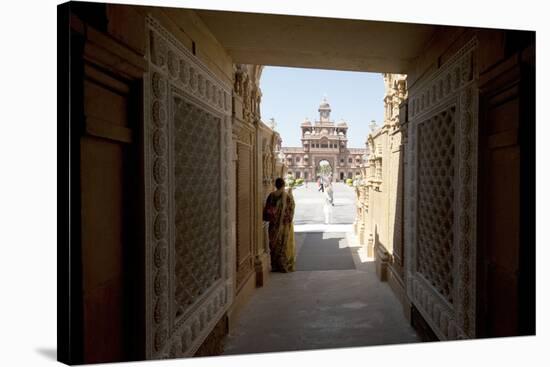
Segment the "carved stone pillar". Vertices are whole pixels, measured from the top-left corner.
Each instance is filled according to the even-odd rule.
[[[374,237],[372,231],[369,235],[367,245],[367,256],[369,257],[373,257],[374,255]]]
[[[263,209],[267,196],[272,190],[273,183],[275,175],[275,160],[276,154],[275,150],[278,140],[278,135],[261,121],[258,121],[257,125],[258,141],[257,139],[258,149],[258,161],[262,163],[258,167],[259,174],[257,178],[258,182],[258,186],[257,199],[258,203],[256,216],[257,220],[257,238],[255,258],[256,287],[261,287],[265,283],[265,279],[268,275],[270,271],[269,244],[268,235],[268,223],[263,221]]]
[[[361,211],[361,197],[359,187],[355,187],[355,191],[356,197],[355,196],[356,216],[353,225],[354,232],[358,237],[359,235],[359,224],[361,221],[362,214]]]
[[[366,244],[368,229],[368,221],[370,206],[370,188],[366,181],[362,189],[364,197],[363,202],[363,216],[361,225],[362,229],[361,235],[359,238],[361,244],[364,245]]]

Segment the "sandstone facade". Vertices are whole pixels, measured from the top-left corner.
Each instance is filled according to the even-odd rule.
[[[283,147],[282,151],[284,155],[285,162],[288,167],[288,173],[295,178],[302,178],[307,181],[315,181],[319,174],[319,162],[325,161],[329,163],[334,181],[343,181],[347,179],[351,179],[360,174],[360,169],[366,150],[361,148],[348,148],[348,128],[347,123],[343,120],[337,123],[331,120],[330,116],[331,108],[325,97],[318,108],[319,118],[313,124],[307,119],[300,125],[302,133],[301,135],[302,147]]]

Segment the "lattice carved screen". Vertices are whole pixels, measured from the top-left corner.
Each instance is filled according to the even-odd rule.
[[[409,90],[408,113],[409,120],[405,153],[404,234],[405,270],[407,295],[440,339],[458,339],[475,337],[476,260],[475,255],[476,231],[476,196],[478,115],[477,66],[477,41],[475,38],[466,43],[437,70],[421,79]]]
[[[176,317],[184,314],[196,301],[204,293],[221,277],[220,236],[221,226],[220,183],[220,130],[221,122],[219,118],[199,108],[193,104],[177,99],[175,104],[174,125],[174,167],[175,253],[175,262],[176,285],[175,289]]]
[[[455,110],[453,106],[421,124],[418,129],[418,210],[417,271],[423,275],[449,302],[453,303],[453,272],[454,222],[455,166]]]
[[[147,17],[149,70],[146,76],[144,90],[145,119],[144,132],[145,219],[146,333],[146,359],[192,356],[232,303],[234,296],[235,243],[231,210],[234,206],[235,196],[230,190],[232,166],[231,135],[231,99],[232,87],[219,80],[198,58],[193,55],[170,33],[152,18]]]

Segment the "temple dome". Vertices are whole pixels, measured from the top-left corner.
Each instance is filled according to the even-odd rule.
[[[330,109],[330,106],[325,96],[321,102],[319,108],[322,109]]]
[[[301,125],[304,126],[311,126],[311,123],[308,118],[305,118],[305,119],[302,123]]]

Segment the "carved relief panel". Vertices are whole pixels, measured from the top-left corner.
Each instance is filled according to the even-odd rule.
[[[146,264],[146,357],[150,359],[193,355],[233,300],[233,238],[230,209],[233,198],[230,193],[231,145],[230,99],[231,87],[218,80],[205,66],[152,18],[147,18],[149,39],[147,54],[149,69],[144,90],[145,110],[144,144]]]
[[[477,40],[473,39],[465,45],[438,70],[423,80],[409,92],[409,110],[408,143],[406,147],[406,158],[405,215],[405,224],[407,293],[416,307],[441,340],[475,337],[475,215],[477,148],[477,105],[478,101],[476,55]]]
[[[193,303],[213,284],[221,278],[220,237],[221,224],[220,197],[220,131],[221,119],[179,98],[175,98],[173,139],[174,147],[174,187],[175,263],[176,281],[175,285],[176,317],[184,314]]]

